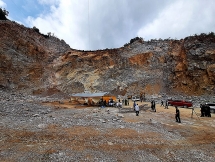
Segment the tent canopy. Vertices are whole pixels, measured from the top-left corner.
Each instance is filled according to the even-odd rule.
[[[101,97],[105,95],[106,94],[108,93],[106,92],[99,92],[95,93],[80,93],[72,94],[71,97],[87,97],[85,98],[92,97]]]

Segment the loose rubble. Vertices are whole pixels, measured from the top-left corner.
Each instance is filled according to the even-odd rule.
[[[52,101],[56,101],[58,98],[42,98],[34,96],[24,96],[17,94],[12,95],[2,92],[0,96],[0,142],[0,159],[4,161],[154,161],[215,161],[215,145],[214,130],[215,126],[213,125],[213,129],[207,129],[204,123],[198,124],[186,117],[181,124],[176,124],[171,115],[164,112],[155,113],[146,110],[141,112],[139,117],[135,117],[135,113],[119,113],[119,109],[115,108],[78,108],[61,108],[42,104],[42,102]],[[214,118],[209,122],[215,122]],[[195,127],[199,127],[197,132]]]

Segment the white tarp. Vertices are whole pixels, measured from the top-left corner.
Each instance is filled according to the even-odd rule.
[[[96,93],[80,93],[72,94],[71,97],[101,97],[105,95],[106,94],[108,93],[106,92],[98,92]]]

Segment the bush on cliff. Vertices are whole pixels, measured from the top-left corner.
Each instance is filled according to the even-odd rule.
[[[0,20],[7,20],[6,16],[8,16],[9,12],[7,10],[0,8]]]
[[[140,37],[136,37],[130,40],[130,44],[131,44],[136,41],[138,40],[142,40],[142,38]]]
[[[34,25],[33,30],[41,35],[46,38],[47,38],[51,37],[49,35],[45,35],[39,32],[41,31],[36,27]]]

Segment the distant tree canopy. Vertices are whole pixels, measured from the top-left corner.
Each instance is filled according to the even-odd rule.
[[[209,34],[207,35],[214,36],[215,36],[215,33],[213,32],[209,32]]]
[[[202,33],[198,35],[199,34],[195,34],[192,36],[198,37],[199,36],[203,37],[210,36],[215,37],[215,33],[213,32],[209,32],[208,34],[204,33]]]
[[[124,46],[128,46],[128,45],[133,43],[134,42],[138,40],[143,41],[143,38],[141,37],[136,37],[132,39],[131,39],[129,43],[124,44]]]
[[[130,40],[130,44],[131,44],[136,41],[138,40],[142,40],[142,38],[140,37],[136,37]]]
[[[33,29],[35,31],[40,34],[40,32],[38,28],[34,26]]]
[[[7,10],[0,8],[0,20],[7,20],[6,16],[8,16],[9,12]]]

